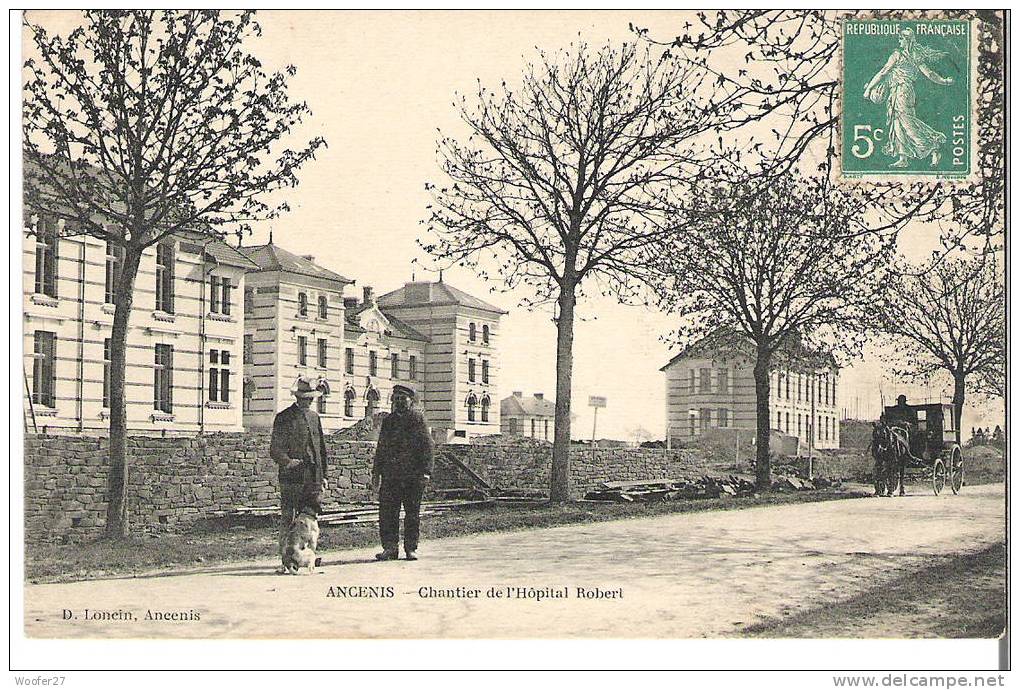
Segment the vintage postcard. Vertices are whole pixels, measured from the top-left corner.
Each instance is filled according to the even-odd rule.
[[[1006,12],[989,10],[448,11],[30,10],[16,16],[21,38],[21,149],[15,168],[13,269],[22,275],[21,332],[10,367],[22,406],[12,492],[24,536],[13,562],[24,566],[22,629],[27,641],[85,639],[499,639],[987,639],[992,650],[1007,626],[1006,205]]]

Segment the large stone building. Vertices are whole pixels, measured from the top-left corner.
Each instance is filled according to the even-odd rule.
[[[245,282],[245,271],[255,267],[245,256],[221,241],[195,233],[179,233],[144,251],[134,287],[133,306],[127,333],[126,376],[127,423],[130,429],[155,433],[233,431],[242,430],[241,387],[243,319],[238,301]],[[30,235],[26,227],[23,248],[24,376],[28,394],[25,425],[34,430],[100,432],[108,429],[110,390],[110,343],[114,310],[113,299],[121,259],[119,253],[104,241],[88,236],[62,237],[58,224],[45,217],[38,220],[38,232]]]
[[[354,282],[317,264],[312,256],[298,256],[273,243],[236,249],[199,233],[179,233],[144,253],[138,275],[128,338],[127,396],[128,428],[153,433],[230,431],[271,427],[275,414],[293,401],[290,389],[298,374],[316,378],[328,393],[316,402],[326,431],[345,428],[376,412],[388,411],[393,385],[404,382],[418,391],[430,426],[440,440],[499,433],[499,409],[494,403],[499,367],[497,343],[502,310],[442,282],[414,282],[376,299],[371,287],[362,288],[362,299],[344,297],[344,288]],[[36,429],[103,432],[108,428],[110,334],[118,257],[102,241],[89,237],[60,237],[56,226],[44,221],[38,237],[26,234],[24,249],[24,328],[27,425]]]
[[[543,392],[528,396],[524,396],[522,391],[514,391],[512,395],[500,401],[501,434],[522,436],[549,441],[554,440],[555,402],[545,399]]]
[[[424,367],[420,373],[422,386],[421,397],[426,418],[437,434],[448,439],[461,438],[500,433],[499,407],[495,404],[499,373],[499,329],[501,317],[507,312],[445,283],[441,279],[437,282],[409,282],[402,287],[378,298],[378,305],[382,312],[395,317],[424,337]]]
[[[675,442],[696,437],[705,430],[716,428],[754,429],[756,425],[756,401],[753,374],[754,359],[749,344],[739,338],[717,334],[701,340],[678,354],[660,369],[666,376],[666,413],[667,435]],[[837,392],[839,369],[831,355],[807,350],[798,345],[776,355],[770,375],[770,403],[771,429],[799,438],[801,453],[810,448],[826,449],[839,447]]]

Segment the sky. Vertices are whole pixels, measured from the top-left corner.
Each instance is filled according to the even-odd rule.
[[[415,275],[419,280],[437,277],[425,269],[434,265],[415,243],[425,232],[421,224],[429,198],[424,183],[443,180],[435,152],[437,128],[453,134],[463,131],[452,103],[456,92],[471,94],[479,81],[493,86],[516,79],[538,48],[554,50],[582,39],[592,44],[634,40],[627,23],[648,27],[652,36],[667,38],[679,33],[686,18],[681,12],[509,12],[259,11],[262,36],[249,46],[269,70],[292,64],[298,69],[289,85],[292,98],[306,101],[313,113],[287,144],[295,146],[315,136],[325,136],[328,147],[299,171],[300,186],[286,193],[292,211],[282,218],[259,226],[245,244],[265,243],[272,229],[274,242],[295,253],[315,255],[317,262],[356,281],[348,296],[360,295],[362,286],[371,285],[379,295],[399,287]],[[661,338],[677,326],[673,317],[648,308],[622,306],[607,298],[589,298],[578,304],[574,343],[573,404],[575,439],[592,435],[592,410],[587,407],[588,395],[606,396],[608,404],[598,415],[598,437],[626,438],[638,426],[661,438],[665,424],[665,382],[660,369],[673,354]],[[505,293],[463,268],[445,270],[444,281],[510,311],[502,320],[500,398],[518,390],[552,397],[555,389],[555,328],[549,307],[532,312],[518,306],[526,292]],[[924,386],[907,386],[888,377],[871,350],[842,373],[841,406],[866,419],[877,418],[881,398],[891,400],[900,391],[917,400],[930,393]],[[1003,424],[1002,402],[981,403],[965,411],[965,426]],[[927,253],[936,246],[930,233],[919,227],[903,237],[901,247],[906,254]],[[74,21],[74,13],[31,13],[53,31]],[[930,391],[933,401],[942,392],[937,384]]]

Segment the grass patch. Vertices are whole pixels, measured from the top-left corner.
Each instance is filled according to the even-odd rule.
[[[80,544],[30,544],[26,550],[26,578],[29,582],[70,581],[148,572],[164,568],[193,567],[197,564],[252,560],[275,557],[278,534],[274,518],[211,519],[197,524],[187,532],[179,534],[144,535],[116,541],[101,540]],[[868,494],[831,489],[791,493],[771,493],[755,497],[685,500],[654,503],[605,503],[583,502],[563,504],[533,503],[494,503],[422,517],[422,540],[440,539],[477,533],[496,532],[692,512],[739,509],[762,506],[824,501],[861,497]],[[322,527],[318,549],[325,553],[378,544],[378,526],[374,522]]]
[[[741,636],[778,638],[995,638],[1003,634],[1006,613],[1005,544],[999,543],[976,553],[933,557],[931,565],[844,600],[822,606],[782,619],[769,618],[740,630]]]

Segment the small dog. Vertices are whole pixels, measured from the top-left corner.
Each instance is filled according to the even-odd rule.
[[[303,508],[293,520],[284,547],[282,557],[284,570],[291,574],[297,574],[301,568],[307,567],[309,573],[314,572],[314,568],[317,564],[316,551],[319,532],[316,514],[313,508]]]

